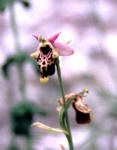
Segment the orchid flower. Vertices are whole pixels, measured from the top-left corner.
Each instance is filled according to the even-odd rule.
[[[68,94],[65,96],[66,102],[67,104],[72,98],[73,100],[72,104],[74,111],[75,109],[76,117],[76,122],[79,124],[83,124],[90,123],[93,119],[92,113],[91,115],[92,110],[88,108],[88,105],[84,103],[83,98],[85,96],[84,93],[88,93],[88,89],[84,89],[82,93],[76,94],[72,93]],[[60,107],[57,107],[57,111],[60,112],[63,105],[63,99],[61,98],[58,100],[57,101],[60,105]]]
[[[46,40],[44,37],[40,36],[40,37],[33,35],[39,42],[38,48],[37,48],[36,52],[32,53],[30,56],[37,60],[37,63],[40,69],[40,82],[44,82],[43,83],[48,81],[48,76],[50,76],[54,74],[55,72],[55,65],[60,55],[61,56],[69,56],[73,54],[74,52],[74,51],[71,47],[66,44],[60,43],[61,42],[56,42],[56,40],[60,34],[61,33],[58,33],[54,35],[53,36]]]

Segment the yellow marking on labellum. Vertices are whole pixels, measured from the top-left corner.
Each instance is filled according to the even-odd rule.
[[[47,41],[44,41],[40,42],[39,46],[42,47],[46,47],[47,45],[51,48],[54,49],[51,43]]]
[[[58,58],[59,56],[59,52],[55,49],[53,52],[53,58]]]
[[[32,58],[37,59],[39,55],[39,53],[41,52],[37,51],[29,55],[32,57]]]
[[[47,83],[49,79],[47,78],[49,77],[43,77],[45,78],[40,77],[40,82],[43,83]]]

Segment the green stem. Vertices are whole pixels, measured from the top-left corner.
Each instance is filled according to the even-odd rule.
[[[17,24],[16,23],[15,16],[14,7],[12,6],[14,6],[12,2],[11,4],[9,4],[10,19],[12,32],[13,32],[14,42],[15,48],[17,55],[20,55],[21,51],[20,45],[18,37]],[[19,87],[22,97],[22,99],[26,99],[25,84],[25,82],[24,73],[22,61],[19,65],[18,63],[18,70],[20,83]]]
[[[66,102],[65,97],[63,84],[62,80],[60,67],[59,63],[59,59],[56,64],[58,77],[59,82],[62,96],[64,106],[63,104],[65,112],[66,129],[68,131],[69,135],[66,135],[69,145],[70,150],[74,150],[72,139],[72,137],[70,127],[68,115],[66,107]]]
[[[18,37],[17,24],[16,26],[15,14],[14,10],[13,3],[9,4],[9,6],[10,18],[11,26],[13,34],[14,41],[15,47],[16,52],[19,53],[20,51],[20,46]]]
[[[32,150],[32,142],[31,137],[26,137],[26,150]]]
[[[23,64],[19,64],[18,67],[19,77],[20,83],[19,87],[22,97],[23,100],[26,100],[26,89],[25,91],[26,87],[26,84],[24,74]]]

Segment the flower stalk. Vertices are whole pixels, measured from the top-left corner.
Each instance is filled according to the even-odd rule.
[[[62,96],[63,102],[63,106],[65,115],[64,116],[63,123],[65,128],[68,133],[68,135],[66,135],[66,137],[68,141],[69,145],[69,149],[72,150],[74,150],[72,138],[70,126],[69,121],[68,114],[67,110],[65,97],[63,84],[62,80],[61,71],[59,63],[59,59],[56,64],[58,78],[60,86]],[[63,126],[60,127],[64,128],[63,127]],[[61,125],[61,123],[59,124]]]
[[[71,104],[74,110],[75,110],[76,116],[76,122],[80,124],[90,123],[91,122],[93,118],[91,114],[91,109],[88,109],[88,108],[87,104],[84,103],[82,97],[84,97],[84,93],[88,93],[88,89],[84,89],[84,90],[77,94],[72,93],[65,95],[64,90],[62,79],[60,66],[59,61],[59,56],[69,56],[73,54],[74,53],[74,49],[67,45],[69,42],[65,44],[58,42],[56,42],[56,40],[60,33],[58,33],[48,39],[43,38],[45,37],[40,36],[40,37],[33,35],[39,43],[36,52],[32,53],[30,56],[36,60],[40,70],[40,82],[45,83],[45,81],[48,81],[48,76],[52,76],[55,72],[55,66],[56,66],[59,84],[60,84],[60,88],[62,96],[62,98],[58,100],[58,102],[60,105],[60,107],[57,107],[57,111],[59,112],[59,122],[62,129],[63,130],[53,128],[45,125],[41,123],[34,123],[32,126],[38,127],[45,130],[50,131],[62,133],[64,133],[67,139],[69,146],[69,150],[74,150],[74,146],[73,144],[72,137],[69,120],[68,115],[68,109]],[[63,149],[64,150],[64,147],[60,147]]]
[[[10,19],[12,32],[13,32],[14,43],[16,52],[19,53],[20,51],[20,46],[18,37],[18,33],[16,21],[15,16],[14,8],[14,4],[12,3],[10,4],[9,5]]]

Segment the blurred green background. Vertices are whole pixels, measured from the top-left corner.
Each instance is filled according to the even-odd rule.
[[[89,95],[83,99],[93,111],[94,119],[89,125],[78,125],[75,121],[75,115],[73,110],[69,108],[69,114],[75,148],[75,150],[117,150],[117,23],[116,19],[117,15],[117,0],[39,0],[33,1],[29,0],[0,0],[0,78],[0,133],[1,137],[0,144],[0,150],[60,150],[59,144],[64,145],[65,149],[68,150],[68,145],[64,135],[49,133],[39,130],[41,129],[30,128],[30,126],[34,121],[38,121],[53,127],[59,127],[58,118],[58,114],[56,110],[57,104],[56,99],[61,97],[57,75],[52,76],[47,84],[41,84],[39,80],[39,69],[35,61],[28,56],[37,49],[38,43],[31,35],[34,34],[39,36],[42,35],[47,38],[56,33],[61,32],[58,41],[64,42],[71,41],[71,46],[75,49],[75,53],[73,56],[61,58],[61,66],[64,86],[66,94],[72,92],[80,92],[84,88],[89,88]]]

